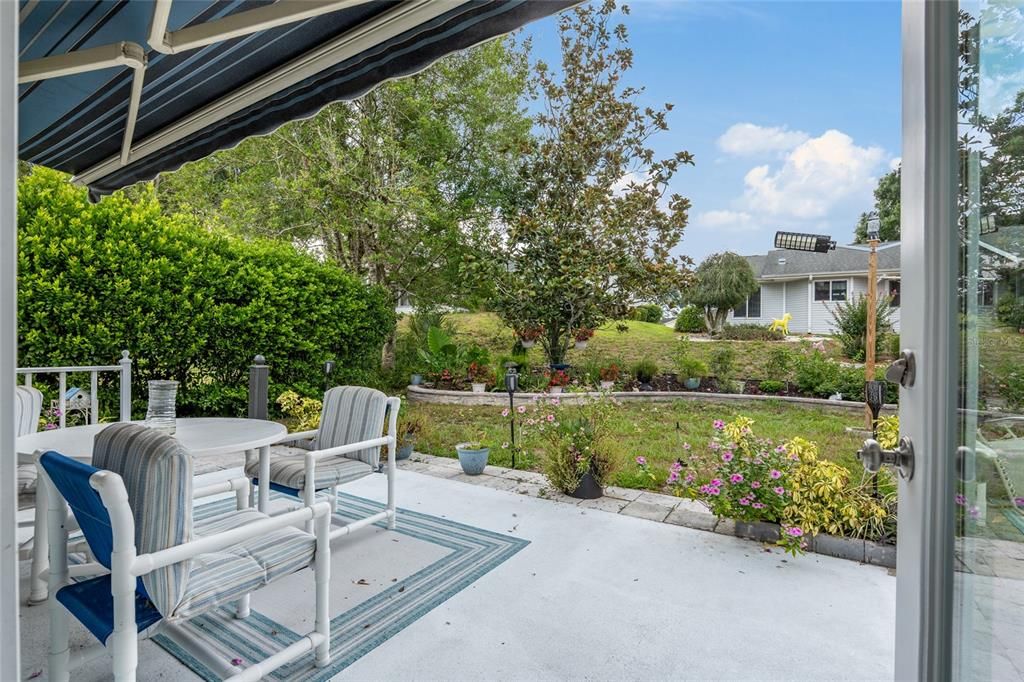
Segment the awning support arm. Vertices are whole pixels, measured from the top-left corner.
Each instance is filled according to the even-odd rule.
[[[304,0],[300,2],[281,2],[235,13],[231,15],[171,32],[166,31],[173,0],[155,0],[148,41],[153,50],[167,54],[173,54],[315,17],[364,3],[369,0]]]
[[[128,42],[120,42],[24,62],[19,65],[18,82],[20,84],[92,71],[120,67],[128,67],[134,71],[128,110],[120,158],[120,165],[126,165],[129,161],[134,132],[142,91],[147,60],[144,49],[136,43]]]

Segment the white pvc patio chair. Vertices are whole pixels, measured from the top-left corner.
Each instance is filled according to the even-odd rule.
[[[324,395],[319,429],[289,434],[278,443],[291,443],[312,439],[314,449],[297,455],[276,455],[271,457],[269,469],[269,488],[299,498],[308,506],[313,504],[318,491],[329,490],[332,515],[336,507],[338,486],[371,474],[378,470],[381,446],[388,446],[387,479],[387,505],[386,510],[331,530],[332,540],[386,518],[389,530],[395,527],[395,499],[394,495],[396,428],[400,400],[368,387],[345,386],[330,388]],[[259,484],[259,461],[252,459],[246,463],[245,472],[255,485]],[[384,420],[388,420],[388,431],[384,433]]]
[[[140,632],[149,637],[166,624],[190,619],[223,604],[235,602],[237,618],[249,614],[249,593],[312,564],[316,583],[315,629],[283,650],[242,670],[231,680],[255,680],[311,651],[318,668],[329,663],[330,629],[328,599],[330,564],[329,539],[329,505],[325,502],[271,518],[248,507],[248,481],[227,487],[236,489],[237,511],[192,526],[193,475],[191,455],[169,436],[139,425],[119,423],[108,427],[95,437],[94,467],[53,452],[42,453],[37,460],[42,484],[47,486],[50,533],[50,625],[49,680],[67,681],[70,669],[108,646],[112,650],[114,680],[135,680]],[[68,567],[66,522],[69,504],[99,565]],[[72,655],[69,649],[69,614],[74,615],[100,642]],[[315,519],[315,537],[292,526]],[[89,576],[105,569],[107,573],[73,582],[71,576]]]

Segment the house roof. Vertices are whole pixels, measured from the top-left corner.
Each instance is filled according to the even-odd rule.
[[[778,279],[793,278],[819,274],[830,274],[867,273],[869,249],[866,245],[842,245],[826,253],[816,253],[777,249],[770,251],[765,255],[745,256],[758,279]],[[900,267],[900,242],[890,242],[878,245],[878,272],[898,272]]]

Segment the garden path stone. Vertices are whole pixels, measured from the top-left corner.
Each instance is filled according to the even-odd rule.
[[[733,536],[736,536],[736,524],[732,519],[720,518],[713,529],[715,533]]]
[[[605,495],[611,497],[622,500],[633,501],[639,497],[643,491],[636,489],[624,488],[616,486],[609,486],[605,488]]]
[[[664,508],[668,511],[675,509],[680,502],[680,498],[672,496],[648,492],[640,492],[640,494],[635,501]]]
[[[507,469],[500,477],[519,482],[526,482],[538,485],[546,485],[546,480],[543,474],[535,472],[519,470]]]
[[[665,520],[672,509],[661,505],[645,502],[638,500],[631,502],[621,510],[621,514],[660,522]]]
[[[710,513],[694,511],[688,509],[678,508],[670,513],[665,519],[666,523],[707,531],[713,531],[716,525],[717,521],[716,517]]]
[[[611,497],[606,495],[600,498],[585,500],[581,501],[578,506],[582,508],[600,510],[605,512],[618,513],[627,505],[630,504],[630,501]]]

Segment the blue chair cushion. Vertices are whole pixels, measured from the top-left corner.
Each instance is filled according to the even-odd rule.
[[[72,614],[105,646],[107,639],[113,631],[113,601],[111,595],[111,576],[107,574],[68,585],[58,590],[56,598]],[[135,615],[136,627],[140,633],[160,621],[162,617],[160,613],[145,596],[136,593],[135,604]]]

